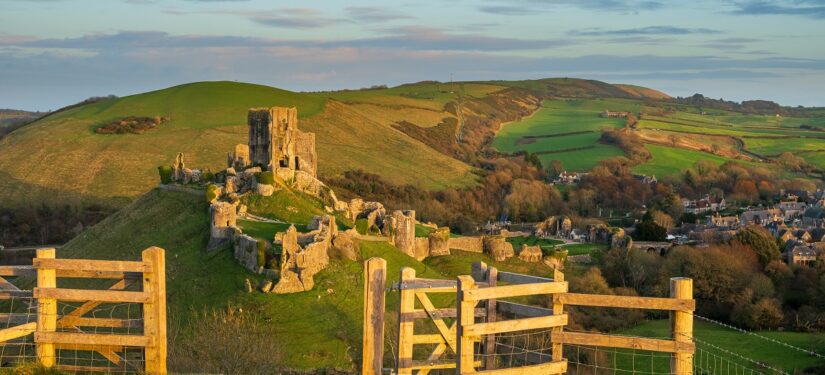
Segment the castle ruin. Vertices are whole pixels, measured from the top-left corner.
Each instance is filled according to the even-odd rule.
[[[248,164],[253,165],[259,165],[268,170],[275,172],[284,169],[292,171],[302,171],[316,178],[317,164],[317,156],[315,150],[315,133],[303,133],[298,128],[297,108],[273,107],[271,108],[254,108],[249,110],[248,115],[249,138],[248,145]],[[236,151],[230,155],[231,166],[236,168],[237,162],[245,156],[236,146]]]

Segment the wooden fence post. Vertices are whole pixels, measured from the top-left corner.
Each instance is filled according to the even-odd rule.
[[[362,375],[382,375],[384,341],[384,323],[385,301],[386,271],[387,263],[383,258],[369,258],[365,264],[363,338],[362,361]]]
[[[150,247],[142,252],[142,262],[152,270],[143,274],[143,290],[151,296],[151,301],[143,305],[144,335],[151,337],[151,344],[145,348],[145,373],[154,375],[167,373],[167,340],[165,262],[165,253],[163,249],[156,247]]]
[[[693,343],[693,315],[691,311],[683,310],[676,310],[671,313],[672,319],[672,337],[674,341],[680,342]],[[677,277],[670,279],[670,297],[680,299],[693,300],[693,286],[692,279]],[[672,354],[671,361],[671,372],[675,375],[691,375],[693,372],[693,353],[687,353],[682,352]]]
[[[399,300],[398,331],[398,351],[396,363],[396,375],[412,375],[414,321],[412,317],[415,305],[415,291],[410,289],[405,289],[405,283],[416,279],[416,272],[414,268],[405,267],[400,270],[399,284],[400,294]]]
[[[36,333],[55,332],[57,325],[57,300],[53,298],[38,298],[37,322]],[[55,345],[50,342],[36,342],[36,352],[39,364],[44,367],[49,368],[55,366],[56,362],[55,351]],[[56,270],[37,268],[37,288],[56,288],[57,284],[56,279]],[[55,248],[44,248],[36,250],[36,255],[38,259],[55,259]]]
[[[555,362],[563,361],[563,344],[554,342],[551,346],[552,348],[552,361]],[[556,298],[552,296],[553,303],[552,307],[553,315],[560,315],[564,314],[563,303]],[[553,282],[564,282],[564,274],[556,268],[554,272]],[[551,332],[554,333],[560,333],[563,331],[563,327],[554,327]]]
[[[466,300],[465,292],[475,288],[475,282],[471,276],[464,275],[458,277],[458,282],[457,287],[458,291],[457,300],[457,318],[458,322],[457,327],[457,364],[456,368],[457,374],[467,374],[475,372],[474,363],[474,348],[475,338],[464,333],[464,327],[473,325],[475,322],[475,306],[477,301],[473,300],[469,301]]]
[[[495,369],[496,361],[496,335],[487,335],[486,338],[484,347],[485,355],[485,366],[486,370],[491,370]],[[497,308],[495,299],[489,299],[486,303],[486,319],[487,323],[497,322]],[[490,266],[492,267],[487,268],[486,279],[489,287],[495,287],[497,283],[498,273],[497,268]]]

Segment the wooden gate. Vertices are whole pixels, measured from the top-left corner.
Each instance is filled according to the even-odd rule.
[[[28,310],[36,308],[36,312],[9,312],[9,317],[24,315],[35,321],[0,331],[0,344],[34,333],[34,358],[43,366],[72,371],[131,372],[166,374],[166,310],[164,249],[153,247],[143,251],[141,261],[117,261],[66,259],[55,259],[55,249],[39,249],[31,267],[21,266],[0,266],[0,276],[36,276],[36,287],[31,291],[15,291],[16,294],[26,293],[36,301]],[[76,284],[84,287],[106,285],[109,289],[82,289],[58,287],[58,279],[67,279],[62,284]],[[78,363],[94,363],[94,365],[83,365]],[[102,310],[106,317],[98,316]],[[87,279],[80,283],[76,279]]]
[[[404,268],[397,289],[400,293],[398,335],[397,374],[426,374],[435,369],[454,369],[459,374],[559,374],[567,372],[568,364],[563,354],[564,344],[598,347],[621,348],[671,353],[671,373],[678,375],[692,375],[694,346],[692,338],[694,301],[692,295],[692,280],[683,278],[671,278],[671,298],[660,298],[569,293],[562,272],[555,272],[552,279],[499,271],[480,262],[473,263],[472,276],[459,276],[456,281],[415,278],[415,270]],[[610,335],[598,333],[564,332],[567,316],[564,311],[565,306],[581,306],[662,310],[671,311],[672,339],[668,340]],[[386,281],[386,262],[382,259],[374,258],[367,261],[365,292],[364,350],[363,375],[382,374],[383,336],[376,333],[378,326],[383,333],[384,289]],[[513,348],[496,341],[496,334],[542,329],[549,331],[550,343],[547,350],[531,351],[525,355],[525,366],[496,369],[496,355]],[[533,306],[501,299],[536,295],[548,295],[552,308]],[[456,293],[457,308],[448,307],[436,308],[428,295],[439,293]],[[437,328],[437,334],[416,334],[414,322],[423,319],[430,319]],[[435,348],[426,359],[413,359],[414,345],[435,344]],[[455,352],[455,359],[443,361],[444,353]],[[443,318],[454,318],[453,324],[448,325]],[[509,320],[498,320],[499,316],[516,317]],[[416,299],[422,308],[416,309]]]

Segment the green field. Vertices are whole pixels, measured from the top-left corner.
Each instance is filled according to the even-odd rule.
[[[607,109],[614,111],[639,111],[640,103],[636,101],[620,99],[594,99],[592,100],[549,100],[544,102],[541,109],[530,117],[502,127],[492,145],[502,152],[526,151],[537,154],[544,165],[549,165],[551,160],[560,160],[569,171],[584,171],[594,167],[600,160],[624,154],[618,147],[598,143],[601,129],[607,127],[616,128],[624,125],[625,120],[620,118],[600,118],[599,113]]]
[[[737,354],[792,373],[811,367],[824,365],[825,361],[762,339],[701,321],[697,319],[694,324],[694,334],[697,342],[696,367],[723,369],[731,362],[731,368],[737,368],[741,374],[743,368],[757,370],[761,370],[753,364],[728,353],[722,352],[713,346],[723,348]],[[825,336],[820,334],[770,331],[757,334],[807,350],[814,348],[819,354],[825,352]],[[658,320],[656,321],[647,321],[633,328],[620,332],[625,335],[658,338],[668,338],[670,329],[668,320]],[[637,371],[650,372],[651,356],[638,353],[634,364],[630,350],[618,356],[620,367],[630,369],[633,365]],[[668,371],[670,359],[663,357],[653,359],[652,367],[654,371]],[[724,358],[726,362],[722,362],[719,358]],[[735,362],[740,367],[733,367]],[[722,371],[717,373],[729,373]]]
[[[719,156],[703,152],[670,147],[658,145],[648,145],[646,146],[652,155],[652,159],[645,163],[632,168],[635,173],[653,176],[662,177],[678,173],[694,166],[695,163],[700,160],[707,160],[719,165],[730,160]]]

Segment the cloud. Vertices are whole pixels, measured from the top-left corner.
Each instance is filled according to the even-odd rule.
[[[478,7],[478,10],[487,13],[502,15],[527,15],[549,11],[550,9],[562,6],[567,7],[575,7],[590,10],[605,11],[625,13],[635,13],[641,11],[647,11],[659,9],[665,6],[663,2],[652,0],[525,0],[512,0],[508,2],[500,2]]]
[[[648,26],[646,27],[637,28],[615,29],[589,28],[570,32],[571,35],[580,36],[591,36],[642,35],[679,35],[702,34],[718,34],[722,33],[720,30],[704,28],[688,28],[672,26]]]
[[[363,48],[386,49],[450,51],[509,51],[547,48],[568,45],[573,41],[562,39],[526,39],[494,37],[477,34],[466,34],[448,33],[441,29],[411,26],[387,29],[386,35],[377,37],[331,41],[324,41],[308,39],[280,39],[224,36],[176,35],[155,31],[126,31],[113,34],[92,34],[74,38],[27,40],[6,44],[24,47],[49,48],[69,48],[91,50],[121,50],[151,48],[194,48],[217,47],[283,47],[287,46],[313,48]]]
[[[112,94],[122,95],[156,89],[180,83],[205,80],[241,80],[297,90],[323,90],[369,86],[373,84],[396,84],[431,79],[447,80],[452,72],[457,80],[521,79],[566,76],[636,83],[673,81],[693,92],[715,93],[708,82],[712,81],[722,90],[743,83],[763,82],[764,88],[750,87],[747,94],[793,103],[813,104],[822,97],[817,93],[825,82],[825,60],[740,55],[666,56],[652,54],[624,56],[606,54],[559,58],[556,54],[521,54],[520,49],[537,49],[566,41],[515,39],[449,32],[439,29],[414,27],[379,30],[383,35],[371,38],[334,41],[198,35],[174,35],[163,32],[122,32],[111,34],[94,34],[73,38],[38,39],[7,37],[7,45],[0,49],[0,82],[10,90],[0,90],[0,101],[4,106],[47,109],[69,104],[88,96]],[[781,83],[794,77],[809,77],[801,83]],[[724,42],[743,42],[733,38],[720,38]]]
[[[825,1],[821,0],[780,0],[766,1],[759,0],[755,1],[745,1],[735,3],[736,9],[730,13],[740,15],[784,15],[801,16],[819,19],[825,18]]]
[[[281,28],[292,28],[305,29],[320,28],[333,25],[340,22],[340,19],[331,18],[322,16],[318,10],[310,8],[288,8],[281,9],[276,12],[263,12],[262,14],[246,12],[241,14],[247,14],[252,21],[265,26]]]
[[[508,16],[517,16],[535,14],[537,9],[532,9],[524,6],[518,5],[489,5],[487,6],[482,6],[477,9],[485,13]]]
[[[411,19],[412,17],[388,8],[376,6],[350,6],[343,9],[349,18],[360,23],[377,23],[402,19]]]

